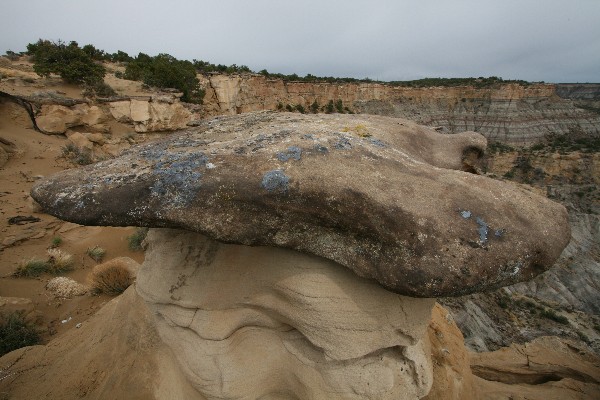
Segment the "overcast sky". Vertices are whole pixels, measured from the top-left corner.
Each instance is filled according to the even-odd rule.
[[[132,55],[142,52],[152,55],[167,53],[182,59],[200,59],[218,64],[245,64],[255,71],[264,70],[289,74],[368,78],[383,80],[404,80],[428,77],[459,77],[498,76],[507,79],[554,82],[600,82],[600,0],[369,0],[328,1],[324,0],[210,0],[1,0],[0,5],[0,55],[7,50],[24,51],[27,44],[41,38],[53,40],[76,41],[81,45],[90,43],[108,52],[124,51]]]

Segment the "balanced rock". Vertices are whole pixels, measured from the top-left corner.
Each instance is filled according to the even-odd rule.
[[[215,119],[170,138],[131,149],[116,159],[78,169],[61,172],[35,185],[31,195],[50,213],[62,219],[86,225],[170,227],[198,232],[221,242],[289,248],[326,258],[353,270],[358,276],[374,279],[391,291],[408,296],[427,297],[461,295],[496,288],[532,278],[551,266],[569,241],[570,231],[564,207],[517,185],[474,174],[485,150],[486,140],[476,132],[446,135],[401,119],[359,115],[303,115],[267,112]]]

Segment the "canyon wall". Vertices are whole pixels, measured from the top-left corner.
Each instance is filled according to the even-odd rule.
[[[272,79],[259,75],[214,75],[200,76],[202,86],[206,91],[203,108],[206,116],[228,115],[261,110],[273,110],[279,107],[301,105],[307,110],[316,101],[322,109],[330,100],[336,101],[341,100],[343,105],[354,112],[407,118],[426,125],[440,127],[444,132],[455,133],[467,130],[480,132],[490,139],[515,144],[531,143],[550,134],[565,134],[582,133],[588,135],[600,134],[600,115],[589,107],[579,108],[571,97],[583,92],[589,97],[591,89],[569,88],[565,85],[535,84],[524,86],[516,84],[505,84],[497,87],[477,88],[471,86],[415,88],[395,86],[372,82],[364,83],[288,82],[278,79]]]

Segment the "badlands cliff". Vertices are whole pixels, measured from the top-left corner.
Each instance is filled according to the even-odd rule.
[[[438,87],[414,88],[388,85],[381,83],[325,83],[285,82],[279,79],[272,80],[263,76],[246,74],[242,75],[212,75],[202,76],[201,82],[206,91],[203,108],[206,115],[232,115],[245,112],[277,109],[278,105],[301,105],[307,110],[314,101],[323,107],[331,100],[341,100],[344,106],[355,112],[400,117],[410,119],[425,125],[443,128],[445,132],[454,133],[465,131],[478,131],[490,139],[514,144],[532,143],[550,134],[561,134],[581,132],[585,134],[600,134],[600,115],[574,106],[571,99],[576,93],[582,93],[582,89],[567,91],[565,86],[550,84],[533,84],[525,86],[517,84],[507,84],[486,88],[464,87]],[[596,93],[596,89],[588,88],[586,93]]]

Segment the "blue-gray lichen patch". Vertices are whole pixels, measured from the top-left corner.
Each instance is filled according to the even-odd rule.
[[[188,205],[193,199],[200,188],[202,175],[198,170],[206,166],[208,159],[203,153],[191,153],[187,154],[175,153],[164,153],[160,159],[153,167],[153,174],[156,178],[154,185],[150,188],[153,196],[168,196],[169,200],[169,204],[175,207],[182,207]]]
[[[272,170],[264,174],[261,184],[263,188],[270,192],[287,192],[289,184],[289,177],[285,175],[284,171],[278,170]]]
[[[327,154],[329,151],[327,147],[319,144],[316,144],[314,147],[314,149],[318,152],[323,154]]]
[[[383,148],[387,147],[386,143],[378,139],[372,138],[367,138],[367,141],[372,144],[378,147],[382,147]]]
[[[478,217],[477,216],[476,221],[476,222],[478,226],[478,230],[480,242],[485,243],[488,241],[489,226],[487,224],[482,218]]]
[[[279,161],[285,162],[291,159],[293,159],[297,161],[301,159],[302,149],[296,146],[291,146],[284,152],[278,152],[276,155]]]
[[[337,149],[344,150],[348,150],[352,149],[352,145],[350,142],[349,138],[342,136],[332,145]]]
[[[486,221],[480,216],[475,216],[475,221],[477,225],[477,233],[479,237],[479,242],[482,244],[486,244],[488,241],[490,232],[492,229]],[[505,233],[505,229],[494,229],[493,232],[493,238],[499,239],[503,238]],[[466,210],[459,211],[462,218],[466,220],[470,219],[473,215],[472,211]]]

